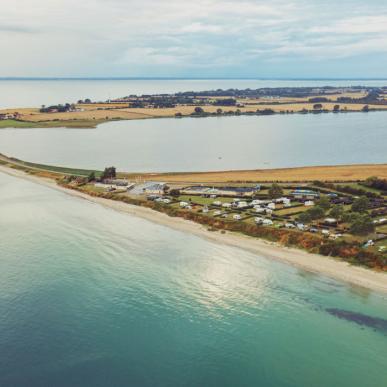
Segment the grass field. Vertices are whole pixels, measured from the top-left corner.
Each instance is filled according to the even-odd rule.
[[[302,167],[298,168],[271,169],[257,170],[233,171],[185,173],[147,174],[141,176],[146,180],[158,180],[167,182],[186,183],[196,182],[205,183],[215,182],[219,183],[236,182],[271,182],[275,181],[282,182],[308,182],[316,180],[327,181],[351,181],[364,180],[371,176],[387,179],[387,164],[371,164],[369,165],[355,165],[333,166]]]

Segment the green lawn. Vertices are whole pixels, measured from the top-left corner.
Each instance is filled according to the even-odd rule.
[[[0,120],[0,129],[9,128],[32,128],[39,127],[39,126],[32,122],[21,121],[15,120]]]
[[[99,124],[106,121],[104,120],[68,120],[48,121],[34,122],[30,121],[8,120],[0,120],[0,129],[9,128],[56,128],[60,127],[71,128],[95,128]]]

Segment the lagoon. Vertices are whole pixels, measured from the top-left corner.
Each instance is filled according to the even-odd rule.
[[[357,113],[256,116],[194,118],[168,118],[109,122],[101,125],[94,129],[65,129],[61,128],[37,129],[0,129],[0,152],[12,156],[33,162],[79,168],[101,169],[112,164],[122,171],[145,172],[196,171],[251,169],[325,165],[369,163],[387,163],[386,153],[387,135],[387,112],[372,112],[370,113]]]

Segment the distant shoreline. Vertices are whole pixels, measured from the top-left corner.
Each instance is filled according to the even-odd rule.
[[[0,81],[7,80],[56,80],[67,80],[71,81],[78,80],[127,80],[167,80],[165,81],[174,80],[196,80],[200,81],[215,80],[240,80],[263,81],[312,81],[387,81],[387,78],[345,78],[341,77],[335,78],[328,77],[304,78],[286,78],[281,77],[279,78],[241,77],[144,77],[94,77],[78,77],[73,77],[0,77]]]
[[[30,175],[22,171],[0,166],[0,172],[45,186],[67,194],[93,202],[108,208],[142,218],[152,222],[157,223],[182,232],[187,232],[216,243],[224,244],[242,249],[269,258],[278,260],[307,271],[323,275],[357,286],[383,293],[387,293],[387,274],[356,266],[332,258],[310,253],[300,250],[284,247],[278,244],[230,232],[224,234],[208,231],[205,226],[182,218],[169,216],[151,209],[98,197],[91,196],[85,193],[65,188],[56,184],[54,180]]]

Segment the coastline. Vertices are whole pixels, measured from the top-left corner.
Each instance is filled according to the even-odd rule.
[[[323,275],[357,286],[373,290],[378,292],[387,293],[387,274],[370,270],[359,266],[353,266],[345,262],[336,259],[282,246],[259,239],[228,232],[224,234],[208,231],[203,225],[181,218],[172,218],[165,214],[150,209],[121,202],[90,196],[84,193],[64,188],[58,185],[52,180],[30,175],[22,171],[0,166],[0,172],[54,189],[69,195],[84,199],[102,206],[134,216],[180,231],[189,233],[213,242],[235,247],[272,259],[278,260],[310,272]]]

